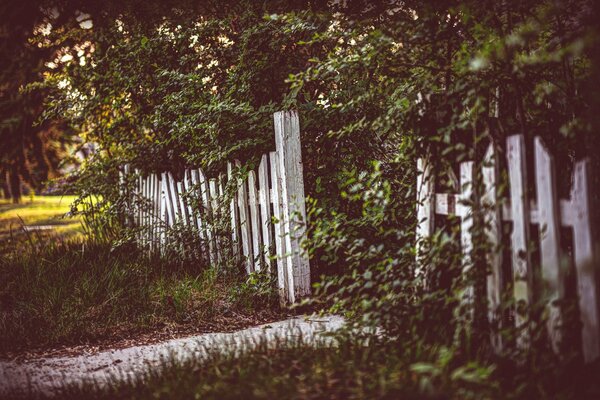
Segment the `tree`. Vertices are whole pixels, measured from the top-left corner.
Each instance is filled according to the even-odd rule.
[[[20,202],[22,182],[38,190],[47,179],[56,175],[60,164],[66,153],[73,131],[66,122],[58,117],[52,118],[44,118],[44,102],[49,90],[39,86],[27,86],[42,81],[48,69],[47,65],[58,53],[58,48],[44,44],[45,32],[56,18],[52,18],[52,13],[33,2],[20,2],[16,4],[3,4],[0,12],[4,16],[0,25],[0,93],[1,97],[0,108],[0,175],[5,182],[4,189],[5,197],[9,192],[14,202]]]

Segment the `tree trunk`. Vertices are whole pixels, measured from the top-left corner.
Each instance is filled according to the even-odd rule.
[[[3,193],[3,197],[6,201],[7,200],[11,199],[11,193],[9,183],[9,176],[7,171],[2,171],[1,176],[2,178],[0,182]]]
[[[17,171],[18,167],[14,165],[9,174],[10,180],[9,178],[10,190],[13,203],[17,204],[21,202],[21,177]]]

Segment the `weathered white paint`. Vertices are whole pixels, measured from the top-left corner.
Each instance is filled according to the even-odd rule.
[[[253,253],[254,263],[254,271],[260,271],[262,266],[261,260],[263,255],[262,252],[263,249],[261,237],[260,220],[260,208],[258,192],[256,182],[257,180],[255,171],[251,170],[248,175],[248,191],[250,215]]]
[[[188,198],[190,199],[186,203],[187,207],[186,208],[187,215],[190,226],[194,228],[199,229],[197,222],[197,218],[194,217],[194,212],[192,204],[192,198]],[[184,177],[183,184],[185,193],[189,195],[193,195],[191,176],[191,171],[186,169],[184,172]]]
[[[553,350],[558,354],[561,336],[559,328],[561,324],[560,309],[556,305],[557,301],[564,298],[564,276],[561,266],[561,252],[559,234],[560,225],[559,216],[559,208],[555,180],[554,161],[544,145],[540,137],[536,137],[534,143],[536,188],[537,192],[538,217],[540,228],[540,248],[543,289],[543,299],[547,304],[546,308],[548,315],[548,331]]]
[[[235,196],[230,200],[230,221],[231,227],[232,243],[234,256],[238,261],[240,256],[239,231],[239,210],[237,204],[237,200]],[[233,182],[233,166],[231,162],[227,162],[227,171],[228,183]]]
[[[490,337],[493,348],[498,352],[502,350],[503,346],[502,338],[499,331],[503,326],[502,322],[501,302],[504,289],[504,277],[502,271],[502,265],[503,261],[501,252],[499,246],[501,242],[501,231],[502,233],[500,210],[498,199],[497,187],[498,181],[498,172],[497,155],[495,151],[494,146],[490,144],[485,154],[482,167],[483,195],[482,193],[481,206],[483,207],[485,232],[489,248],[486,257],[488,263],[490,267],[487,277],[486,288],[489,312],[488,317],[492,332]]]
[[[178,201],[181,219],[181,221],[184,225],[188,225],[189,223],[188,213],[187,208],[188,208],[184,199],[184,195],[185,191],[184,187],[183,182],[178,182],[176,183],[177,195]]]
[[[272,262],[270,253],[270,249],[272,245],[272,235],[271,206],[269,184],[269,173],[268,158],[267,154],[264,154],[261,159],[258,170],[259,190],[260,214],[261,218],[260,223],[262,229],[263,251],[265,264],[270,273],[272,270]]]
[[[461,193],[456,207],[457,211],[457,215],[461,217],[460,230],[462,259],[462,273],[465,278],[469,275],[473,265],[473,260],[472,256],[473,248],[473,243],[472,230],[474,218],[472,211],[474,178],[474,163],[470,161],[460,163],[460,181]],[[463,304],[467,306],[472,317],[472,309],[474,302],[474,290],[471,279],[467,279],[465,283],[465,288],[461,300]]]
[[[205,255],[204,258],[210,262],[210,254],[208,234],[207,232],[208,230],[206,222],[206,215],[202,213],[204,212],[202,194],[202,188],[200,184],[200,171],[196,169],[191,169],[191,183],[196,191],[196,195],[197,201],[198,211],[196,215],[196,223],[198,227],[199,231],[199,236],[202,243],[201,245],[201,249]]]
[[[283,256],[286,252],[285,247],[284,235],[282,219],[281,188],[281,180],[279,172],[279,162],[277,152],[269,152],[271,171],[271,183],[272,191],[271,196],[273,207],[273,219],[275,250],[277,255],[276,259],[278,282],[278,287],[280,299],[289,299],[289,290],[288,285],[289,281],[287,277],[287,264]]]
[[[507,138],[508,173],[509,175],[511,206],[511,213],[513,221],[512,242],[513,288],[513,295],[516,302],[529,306],[532,300],[532,276],[529,243],[530,234],[529,230],[529,203],[527,191],[527,183],[524,136],[520,135],[514,135]],[[528,317],[516,311],[515,320],[517,327],[522,327]],[[518,340],[520,347],[527,347],[528,335],[524,334]]]
[[[217,263],[218,259],[216,252],[214,241],[214,237],[212,229],[213,211],[210,197],[208,181],[204,173],[201,169],[198,169],[198,179],[202,203],[203,217],[203,222],[205,227],[206,239],[208,245],[210,262],[214,265]]]
[[[166,173],[162,173],[161,177],[162,185],[162,194],[164,205],[164,210],[166,210],[165,216],[167,217],[165,220],[168,226],[172,226],[175,219],[175,214],[174,210],[172,206],[169,186],[169,175]]]
[[[218,185],[216,178],[210,178],[209,181],[209,187],[210,203],[212,214],[212,223],[214,227],[218,222],[220,208],[219,204]],[[213,246],[217,261],[220,265],[223,259],[222,255],[222,251],[218,235],[216,231],[213,231],[212,235],[213,237]]]
[[[162,172],[160,182],[160,204],[161,215],[160,213],[161,221],[161,233],[160,238],[161,252],[162,252],[166,243],[166,230],[169,218],[169,208],[167,204],[167,193],[166,174]]]
[[[167,173],[168,180],[168,184],[170,200],[171,205],[173,209],[174,219],[173,223],[180,222],[181,218],[181,214],[179,208],[179,201],[176,186],[176,182],[171,172]]]
[[[595,253],[594,230],[592,226],[592,216],[590,189],[588,183],[590,179],[590,164],[588,159],[576,163],[574,168],[573,185],[571,193],[571,202],[574,214],[573,226],[574,256],[577,275],[577,286],[579,306],[582,322],[582,341],[584,358],[586,362],[591,362],[600,357],[600,296],[598,284],[599,274],[598,257]]]
[[[435,196],[435,214],[442,215],[456,215],[456,205],[459,200],[459,196],[454,194],[442,193],[436,193]]]
[[[289,301],[293,303],[310,294],[310,270],[308,256],[301,246],[301,242],[305,234],[306,213],[301,150],[299,119],[296,111],[282,111],[274,114],[274,119],[276,150],[279,156],[279,167],[282,184],[283,220],[287,255],[289,287]]]
[[[417,214],[416,247],[417,270],[415,271],[417,276],[423,276],[425,267],[422,260],[424,249],[424,243],[432,234],[434,230],[434,180],[432,174],[431,167],[427,159],[419,158],[417,161],[417,200],[416,209]],[[450,206],[446,207],[446,214],[450,212]],[[440,209],[444,207],[440,204]]]
[[[247,273],[251,273],[254,269],[254,265],[251,258],[252,258],[251,240],[250,222],[248,214],[248,194],[246,182],[240,178],[238,178],[238,201],[242,246],[242,250]],[[234,164],[238,168],[242,168],[240,163],[237,159]]]

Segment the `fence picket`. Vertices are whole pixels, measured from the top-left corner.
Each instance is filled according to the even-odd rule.
[[[261,260],[262,256],[262,247],[260,223],[259,221],[260,217],[260,207],[256,182],[256,175],[255,171],[251,170],[248,176],[248,189],[251,227],[252,237],[252,243],[254,263],[254,270],[259,272],[262,268],[262,264]]]
[[[559,330],[560,324],[560,308],[556,305],[556,301],[564,297],[564,278],[560,264],[561,260],[559,233],[560,224],[559,217],[559,207],[555,182],[554,160],[545,147],[540,137],[534,139],[535,169],[537,196],[538,221],[540,229],[540,250],[544,296],[544,300],[547,304],[549,337],[554,351],[558,354],[561,335]]]
[[[513,293],[517,306],[515,313],[515,320],[517,327],[522,328],[527,320],[527,315],[522,315],[520,303],[528,307],[532,302],[532,284],[531,257],[528,244],[530,236],[529,229],[530,220],[529,201],[527,191],[527,181],[525,157],[525,147],[523,135],[514,135],[507,138],[508,171],[509,176],[512,222],[513,220],[512,243],[513,286]],[[518,342],[522,347],[528,345],[528,336],[525,332],[519,337]]]
[[[142,178],[138,169],[135,169],[136,180],[137,184],[135,188],[135,223],[136,231],[135,233],[137,241],[141,241],[141,234],[140,229],[142,216],[141,199],[142,182]]]
[[[237,192],[230,201],[230,219],[232,240],[233,252],[235,259],[239,260],[240,255],[239,232],[239,210],[236,203],[237,201]],[[232,185],[233,179],[233,166],[231,162],[227,162],[227,170],[228,184]]]
[[[212,265],[216,264],[217,260],[216,252],[214,247],[213,222],[212,209],[208,182],[202,170],[198,168],[198,176],[201,193],[201,196],[203,208],[203,218],[209,252],[209,258]]]
[[[251,273],[254,269],[253,263],[251,258],[252,256],[250,222],[248,215],[248,194],[246,182],[240,178],[238,178],[238,202],[240,221],[242,248],[247,273]],[[240,162],[236,160],[235,163],[236,167],[240,168]]]
[[[158,251],[160,244],[160,228],[162,221],[160,220],[161,216],[161,212],[160,205],[161,207],[160,198],[161,198],[160,193],[161,188],[159,176],[155,173],[152,174],[154,183],[153,200],[153,222],[152,220],[153,227],[153,251]]]
[[[498,171],[497,154],[492,143],[490,145],[485,154],[482,168],[483,192],[481,205],[483,206],[485,232],[489,247],[489,251],[486,255],[487,260],[491,267],[490,272],[487,278],[487,297],[489,305],[488,319],[492,330],[491,342],[494,349],[498,352],[502,350],[503,346],[502,338],[499,332],[503,325],[501,305],[502,297],[504,289],[504,278],[502,270],[503,257],[499,247],[501,242],[501,235],[502,229],[499,203],[497,190],[498,180]]]
[[[460,163],[460,184],[461,192],[459,196],[459,200],[456,207],[457,211],[457,215],[461,218],[460,227],[461,246],[462,256],[462,273],[466,283],[461,301],[468,308],[470,317],[473,318],[474,288],[472,284],[472,279],[469,279],[473,265],[472,253],[473,249],[473,244],[472,229],[474,222],[474,217],[472,213],[474,176],[474,163],[470,161]]]
[[[286,263],[282,255],[286,254],[282,221],[281,196],[281,182],[279,172],[279,164],[277,152],[269,152],[271,172],[271,185],[272,191],[271,196],[273,207],[273,220],[274,234],[275,250],[278,257],[276,257],[278,284],[278,288],[281,299],[289,299],[289,292]]]
[[[217,181],[214,177],[209,180],[209,187],[210,205],[212,213],[212,219],[211,219],[213,227],[218,221],[219,205],[218,194]],[[216,257],[217,262],[220,264],[222,261],[222,254],[220,246],[218,232],[213,229],[213,238],[212,240]]]
[[[189,219],[186,202],[184,199],[184,195],[185,191],[183,182],[177,182],[176,186],[177,188],[177,195],[179,202],[179,206],[181,218],[181,222],[185,225],[189,225]]]
[[[200,184],[200,171],[194,168],[191,172],[191,183],[195,188],[198,192],[196,194],[198,208],[196,216],[196,223],[198,227],[199,231],[199,235],[201,242],[201,250],[203,250],[204,258],[210,262],[210,252],[208,244],[207,228],[205,215],[203,215],[203,211],[202,188]]]
[[[149,201],[149,195],[150,185],[149,176],[145,176],[143,180],[143,194],[144,192],[143,199],[143,232],[142,230],[143,238],[143,246],[148,248],[149,244]]]
[[[184,190],[189,199],[186,202],[187,207],[186,208],[187,216],[190,226],[196,229],[200,229],[197,223],[197,219],[194,216],[194,212],[191,200],[192,190],[192,186],[190,174],[191,174],[190,170],[185,169],[184,173],[184,177],[183,184]]]
[[[416,252],[417,254],[417,267],[416,271],[417,276],[422,276],[424,272],[422,264],[422,255],[424,251],[424,241],[428,239],[433,233],[434,229],[434,216],[435,212],[434,205],[434,182],[430,165],[427,159],[421,158],[417,160],[417,217],[418,221],[416,234],[417,240]],[[447,207],[447,214],[450,210]]]
[[[261,159],[258,170],[260,213],[261,219],[260,223],[262,228],[263,250],[265,264],[269,272],[272,272],[272,265],[270,251],[272,244],[272,238],[271,205],[269,189],[268,164],[268,157],[265,153]]]
[[[173,211],[173,218],[172,225],[179,221],[180,217],[177,194],[176,185],[173,175],[169,172],[167,174],[168,196],[169,204]]]
[[[304,236],[306,219],[305,201],[300,136],[299,119],[296,111],[282,111],[274,114],[275,138],[277,152],[279,153],[279,164],[282,182],[283,218],[287,254],[289,287],[289,301],[293,303],[310,294],[310,269],[308,255],[301,249],[300,242]]]
[[[161,216],[162,220],[161,229],[161,250],[163,251],[166,244],[167,239],[166,234],[169,218],[170,208],[167,201],[168,186],[166,182],[166,173],[161,173]]]
[[[600,296],[598,284],[598,256],[593,253],[597,250],[593,247],[599,245],[594,241],[591,215],[592,211],[590,206],[591,198],[588,184],[590,180],[590,164],[588,159],[575,163],[573,177],[573,185],[571,193],[571,202],[574,213],[573,228],[574,256],[577,275],[577,287],[579,306],[582,322],[582,340],[584,360],[590,363],[600,357]]]

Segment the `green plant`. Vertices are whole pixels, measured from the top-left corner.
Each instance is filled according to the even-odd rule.
[[[150,259],[130,244],[114,245],[95,242],[47,242],[38,252],[17,252],[0,258],[0,278],[4,284],[0,288],[0,352],[22,350],[26,348],[54,346],[60,344],[88,343],[123,335],[160,330],[161,326],[174,324],[192,332],[204,329],[229,329],[271,319],[278,315],[278,304],[271,301],[260,301],[268,289],[263,285],[257,297],[254,286],[250,287],[240,275],[202,266],[184,259],[154,257]],[[231,293],[243,293],[242,297],[236,297]]]

